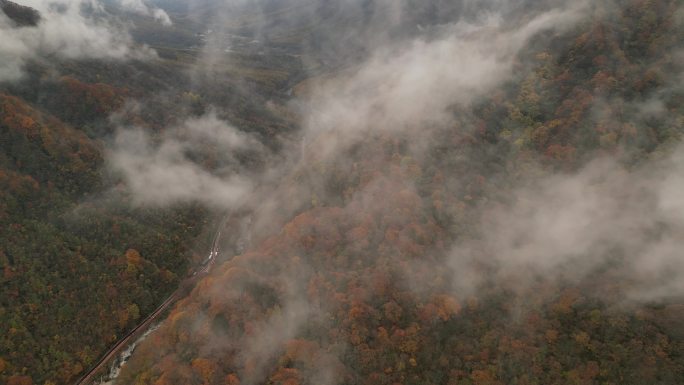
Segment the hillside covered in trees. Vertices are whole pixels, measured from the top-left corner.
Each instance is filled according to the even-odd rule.
[[[224,251],[221,262],[176,304],[158,328],[137,348],[115,383],[147,385],[186,384],[422,384],[476,385],[625,384],[681,384],[684,376],[684,164],[681,136],[684,126],[684,7],[678,0],[556,1],[343,1],[270,0],[225,2],[160,0],[146,3],[147,10],[116,8],[113,0],[99,11],[134,23],[127,40],[112,39],[113,48],[125,43],[126,53],[115,59],[107,55],[51,56],[49,39],[37,45],[38,54],[24,55],[17,67],[0,65],[0,290],[0,384],[67,384],[78,378],[104,351],[162,302],[203,257],[218,219],[226,213],[248,212],[249,242],[241,252]],[[45,28],[59,16],[44,12],[34,24],[0,23],[5,32]]]
[[[684,376],[684,348],[681,234],[681,134],[684,122],[682,70],[682,6],[677,1],[627,1],[591,3],[568,26],[539,28],[539,24],[563,25],[558,9],[543,13],[528,3],[509,11],[501,25],[436,27],[405,50],[392,46],[387,54],[307,82],[299,96],[316,107],[304,112],[309,135],[300,158],[275,185],[268,208],[256,207],[256,219],[279,225],[256,227],[251,249],[219,267],[176,306],[162,326],[135,352],[119,383],[158,384],[679,384]],[[499,68],[509,45],[520,44],[505,71]],[[491,62],[465,58],[484,54],[479,50],[502,50]],[[483,87],[499,71],[506,72],[499,83]],[[425,16],[415,11],[412,21]],[[439,11],[441,2],[429,2]]]
[[[258,94],[273,92],[273,87],[256,86],[247,99],[233,75],[226,75],[219,81],[190,80],[189,69],[197,59],[198,52],[156,46],[158,52],[182,52],[183,57],[113,58],[91,52],[70,57],[42,51],[49,42],[45,39],[23,63],[20,76],[15,76],[8,58],[20,58],[25,52],[4,51],[13,47],[10,43],[30,45],[37,35],[43,40],[58,16],[3,0],[0,4],[0,35],[9,46],[0,46],[0,384],[71,384],[110,347],[149,314],[172,292],[207,252],[218,214],[192,202],[169,207],[150,207],[134,203],[122,177],[107,166],[107,151],[118,127],[135,125],[161,136],[166,127],[182,125],[187,116],[201,115],[214,103],[224,106],[223,111],[245,130],[285,130],[287,123],[264,112]],[[161,29],[149,20],[137,20],[139,28]],[[180,26],[163,29],[170,34],[189,34]],[[131,41],[131,50],[143,44]],[[87,42],[75,42],[89,49]],[[74,15],[73,26],[80,21]],[[61,49],[70,49],[69,41]]]

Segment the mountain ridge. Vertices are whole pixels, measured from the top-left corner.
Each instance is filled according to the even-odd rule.
[[[18,27],[35,27],[40,22],[41,18],[40,13],[33,8],[21,5],[8,0],[0,0],[0,8],[8,18],[14,22]]]

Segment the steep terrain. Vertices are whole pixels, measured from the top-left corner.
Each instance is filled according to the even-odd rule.
[[[287,129],[287,122],[271,117],[258,93],[275,93],[274,87],[253,86],[259,92],[245,91],[243,85],[247,80],[228,75],[218,81],[206,82],[190,80],[190,70],[202,52],[183,48],[157,48],[171,57],[139,60],[73,59],[36,54],[27,61],[21,80],[0,82],[0,275],[0,383],[68,384],[76,379],[102,355],[104,351],[160,304],[187,274],[190,267],[200,261],[214,229],[209,227],[211,220],[221,214],[192,203],[177,205],[172,208],[150,208],[131,204],[132,198],[118,175],[107,168],[105,159],[108,145],[117,129],[125,125],[145,127],[160,135],[169,127],[180,124],[189,116],[202,114],[213,104],[223,104],[222,114],[229,115],[243,130],[268,133]],[[33,28],[39,21],[37,11],[3,0],[2,8],[15,24],[12,28]],[[166,28],[167,33],[183,33],[181,25],[176,29]],[[140,18],[140,26],[151,22]]]
[[[0,262],[2,266],[0,316],[3,332],[0,338],[0,382],[31,378],[37,382],[68,383],[100,355],[104,349],[157,305],[159,300],[174,288],[188,266],[189,243],[199,232],[203,223],[202,211],[192,207],[166,211],[125,208],[125,196],[97,198],[93,195],[109,188],[112,182],[103,172],[103,144],[82,126],[78,129],[67,122],[92,124],[120,103],[120,91],[106,84],[87,84],[66,76],[57,82],[63,97],[49,99],[48,103],[59,102],[60,117],[50,114],[50,109],[4,91],[0,96],[0,195]]]
[[[448,384],[452,385],[553,384],[681,384],[684,373],[684,266],[681,255],[684,227],[682,132],[684,128],[684,7],[677,0],[557,1],[367,1],[261,0],[236,2],[156,0],[141,8],[124,8],[133,2],[105,1],[102,8],[81,7],[88,27],[104,19],[122,41],[128,44],[122,57],[87,52],[68,57],[52,50],[49,34],[29,32],[72,14],[50,8],[45,13],[0,0],[11,23],[0,28],[28,46],[39,35],[36,52],[17,51],[19,75],[0,84],[0,384],[70,384],[169,295],[209,248],[217,219],[227,212],[244,211],[251,241],[242,255],[230,255],[173,307],[163,324],[138,347],[117,381],[122,384]],[[167,11],[172,25],[155,20],[152,5]],[[79,47],[98,48],[85,39]]]
[[[683,128],[680,50],[682,32],[681,9],[672,1],[622,1],[617,8],[596,8],[594,16],[563,33],[541,35],[518,54],[511,79],[465,108],[455,98],[448,120],[421,127],[406,119],[407,129],[392,128],[393,116],[382,117],[383,100],[369,113],[368,130],[354,131],[356,120],[339,115],[339,132],[320,132],[306,144],[302,161],[278,184],[273,211],[261,210],[267,221],[284,225],[264,232],[251,249],[221,266],[178,304],[162,327],[141,346],[121,376],[120,383],[170,384],[679,384],[684,376],[682,328],[675,320],[682,316],[682,287],[659,270],[652,282],[641,269],[659,258],[656,248],[638,256],[623,236],[642,226],[663,236],[681,234],[677,223],[642,223],[625,206],[649,205],[660,179],[634,176],[649,172],[648,162],[665,159],[676,146]],[[356,76],[342,73],[325,90],[364,97],[348,85]],[[670,288],[666,295],[634,301],[631,293],[638,285]],[[332,155],[326,149],[334,139],[337,143]],[[668,262],[680,267],[678,253]],[[348,112],[366,117],[364,109]]]
[[[0,10],[11,20],[18,26],[35,26],[40,20],[40,13],[29,7],[23,6],[8,0],[0,0]]]

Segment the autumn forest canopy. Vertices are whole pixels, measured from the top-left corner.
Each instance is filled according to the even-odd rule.
[[[684,23],[684,4],[676,0],[523,1],[413,0],[0,0],[0,385],[75,384],[100,358],[170,297],[171,301],[109,384],[188,385],[441,385],[681,385],[684,381]]]

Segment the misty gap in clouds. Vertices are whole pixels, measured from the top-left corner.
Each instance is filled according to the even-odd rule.
[[[47,58],[54,56],[66,59],[108,59],[112,60],[145,59],[156,57],[156,53],[147,47],[135,45],[125,26],[119,24],[98,15],[104,12],[103,5],[97,0],[27,0],[18,2],[34,8],[41,13],[41,20],[36,27],[18,27],[0,11],[0,57],[0,81],[14,81],[22,78],[24,65],[28,60],[40,57]],[[140,0],[121,0],[120,4],[123,8],[132,12],[153,17],[164,25],[172,25],[169,17],[162,9],[148,6]]]

